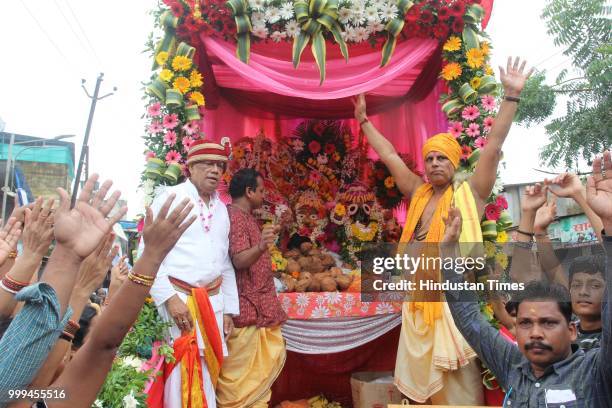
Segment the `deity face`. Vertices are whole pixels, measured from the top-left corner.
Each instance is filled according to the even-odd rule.
[[[298,226],[302,227],[313,228],[321,221],[320,211],[313,206],[307,205],[302,205],[295,209],[296,214],[296,218]]]

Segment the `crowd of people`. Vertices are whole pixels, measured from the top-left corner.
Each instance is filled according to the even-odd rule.
[[[168,323],[168,341],[174,348],[174,361],[167,363],[160,377],[163,391],[159,407],[268,407],[272,384],[284,366],[286,351],[280,328],[287,318],[275,293],[269,250],[279,236],[279,225],[260,226],[252,213],[264,203],[264,179],[255,169],[242,169],[234,174],[228,187],[233,202],[226,207],[216,190],[230,160],[226,146],[200,139],[189,148],[187,163],[189,175],[184,182],[161,191],[147,210],[137,260],[132,269],[118,254],[111,228],[128,210],[113,211],[121,193],[108,194],[113,184],[106,180],[96,192],[97,174],[88,179],[73,209],[66,191],[59,189],[59,205],[40,199],[27,207],[17,208],[0,232],[0,406],[90,407],[103,384],[118,348],[150,295],[162,319]],[[424,295],[404,304],[394,383],[413,402],[449,405],[482,405],[481,368],[475,357],[490,369],[506,392],[505,406],[606,406],[612,399],[612,325],[607,304],[612,298],[610,270],[612,231],[612,160],[609,152],[593,160],[593,173],[585,190],[576,175],[566,174],[528,188],[523,196],[521,216],[510,274],[514,280],[527,283],[526,288],[509,299],[492,299],[496,316],[517,341],[504,337],[481,316],[476,297],[446,292],[447,303]],[[495,182],[502,146],[510,129],[527,77],[524,61],[510,60],[500,76],[504,91],[503,102],[473,175],[465,180],[455,180],[462,152],[454,137],[443,133],[430,138],[422,148],[426,181],[409,170],[394,148],[367,118],[365,96],[355,98],[355,119],[411,204],[400,242],[440,243],[440,253],[458,257],[456,242],[483,242],[479,223]],[[545,232],[554,218],[555,205],[548,195],[573,198],[584,210],[603,244],[602,254],[574,259],[566,273]],[[30,389],[63,391],[64,398],[43,397],[31,403],[15,392]],[[443,278],[461,282],[462,275],[444,269]],[[537,269],[531,257],[534,240],[538,247]],[[52,245],[51,254],[44,268],[39,266]],[[108,290],[99,290],[110,271]]]

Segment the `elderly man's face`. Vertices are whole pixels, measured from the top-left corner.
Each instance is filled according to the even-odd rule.
[[[447,156],[439,152],[434,151],[427,154],[425,158],[425,169],[426,175],[430,183],[435,186],[444,186],[450,184],[455,172],[454,166]]]
[[[215,191],[222,176],[226,169],[226,162],[220,161],[206,160],[189,165],[190,179],[200,193],[211,194]]]

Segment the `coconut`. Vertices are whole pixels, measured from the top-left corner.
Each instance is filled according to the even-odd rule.
[[[337,290],[337,286],[336,282],[333,278],[329,277],[324,277],[321,281],[321,290],[325,292],[332,292]]]

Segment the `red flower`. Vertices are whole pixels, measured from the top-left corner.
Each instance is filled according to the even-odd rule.
[[[446,39],[449,33],[449,27],[444,23],[440,23],[434,27],[433,32],[434,36],[438,39]]]
[[[462,2],[455,2],[451,7],[451,11],[453,15],[457,17],[461,17],[465,14],[466,8],[464,3]]]
[[[500,207],[493,203],[489,203],[485,208],[485,215],[488,221],[489,220],[498,221],[500,217],[501,211]]]
[[[309,150],[312,154],[316,154],[320,152],[321,148],[321,146],[319,142],[315,141],[311,141],[308,146]]]
[[[382,180],[385,178],[385,171],[382,169],[377,169],[375,173],[377,179]]]
[[[442,6],[438,11],[438,18],[440,21],[444,21],[448,20],[451,16],[450,8]]]
[[[463,145],[462,148],[462,157],[463,159],[467,159],[472,153],[472,148],[468,145]]]
[[[405,28],[404,29],[406,33],[406,35],[412,37],[412,36],[416,36],[418,32],[420,27],[419,26],[416,22],[410,21],[405,24]]]
[[[501,195],[497,197],[496,201],[496,205],[502,209],[508,209],[508,204],[507,199],[503,196]]]
[[[431,36],[431,28],[427,26],[420,26],[418,31],[417,36],[420,38],[430,38]]]
[[[410,22],[417,22],[419,18],[420,14],[420,8],[417,6],[413,6],[413,7],[409,9],[405,16],[405,21]]]
[[[328,154],[332,154],[335,150],[336,149],[334,145],[330,143],[327,143],[325,146],[325,153]]]
[[[313,127],[313,132],[319,136],[321,136],[323,132],[325,129],[324,125],[320,122],[317,122]]]
[[[456,33],[462,32],[464,28],[464,22],[462,18],[455,18],[455,20],[452,25],[452,31]]]
[[[173,15],[179,18],[183,17],[184,13],[184,9],[182,5],[178,3],[173,3],[170,7]]]
[[[420,21],[425,24],[433,23],[434,17],[433,13],[429,10],[423,10],[421,13],[420,17]]]

